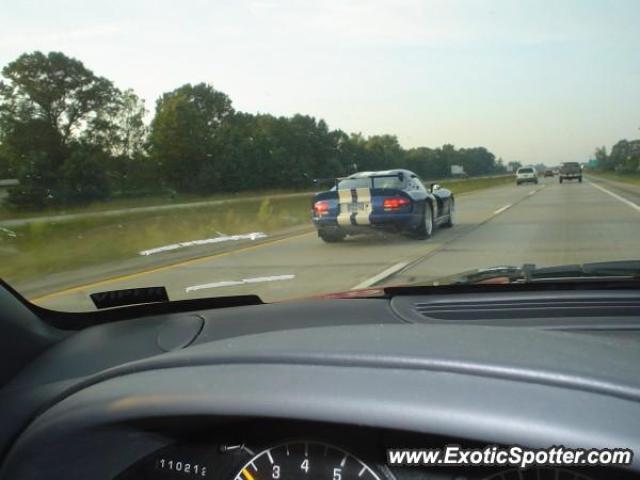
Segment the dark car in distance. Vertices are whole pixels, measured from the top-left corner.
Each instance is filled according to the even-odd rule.
[[[455,205],[454,196],[452,192],[434,183],[427,189],[417,175],[409,170],[397,169],[396,170],[361,172],[337,180],[335,186],[330,190],[316,194],[312,201],[312,221],[321,239],[330,243],[344,240],[347,235],[353,235],[378,230],[403,233],[416,238],[425,239],[430,237],[437,226],[451,227],[454,223]]]

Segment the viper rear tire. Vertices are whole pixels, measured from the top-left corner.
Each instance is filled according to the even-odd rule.
[[[443,224],[444,227],[449,228],[453,227],[455,223],[455,202],[452,198],[449,208],[449,213],[447,221]]]
[[[421,239],[429,239],[433,235],[435,228],[435,223],[434,219],[433,210],[429,202],[425,202],[425,207],[423,215],[422,220],[416,231],[416,238]]]
[[[324,242],[329,243],[336,243],[340,242],[344,240],[347,235],[343,233],[338,231],[327,231],[322,229],[318,231],[318,235]]]

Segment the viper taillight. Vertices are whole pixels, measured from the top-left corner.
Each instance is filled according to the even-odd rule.
[[[329,202],[327,201],[319,201],[314,203],[313,209],[316,216],[327,214],[329,210]]]
[[[384,199],[383,204],[383,208],[386,210],[393,210],[402,208],[407,206],[410,204],[410,200],[406,198],[402,197],[393,197]]]

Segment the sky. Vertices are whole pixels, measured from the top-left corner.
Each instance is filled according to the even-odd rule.
[[[326,0],[293,1],[267,0],[102,0],[0,0],[0,67],[27,51],[60,51],[78,59],[97,74],[111,79],[120,89],[133,88],[152,111],[159,96],[186,83],[206,82],[229,95],[236,110],[284,115],[302,113],[325,119],[330,127],[367,135],[395,133],[404,147],[439,146],[449,142],[457,147],[485,146],[504,160],[552,165],[571,160],[586,161],[598,145],[610,146],[622,138],[640,138],[640,0],[459,0]]]

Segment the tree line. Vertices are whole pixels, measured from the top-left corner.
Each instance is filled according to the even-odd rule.
[[[629,141],[625,139],[618,141],[612,148],[608,154],[605,146],[596,148],[595,154],[596,168],[605,171],[614,171],[620,173],[640,173],[640,139]]]
[[[163,94],[156,102],[153,118],[148,124],[144,102],[131,90],[120,90],[109,80],[95,74],[80,61],[58,52],[35,52],[22,55],[4,67],[0,84],[0,178],[18,178],[19,185],[11,189],[7,202],[15,208],[37,209],[49,206],[81,204],[110,198],[168,192],[206,195],[219,192],[309,187],[313,179],[343,176],[358,170],[409,168],[424,178],[442,178],[450,175],[450,165],[462,165],[468,175],[482,175],[505,172],[503,163],[484,147],[457,149],[452,145],[403,149],[395,135],[363,135],[330,129],[324,120],[301,114],[285,117],[236,111],[229,97],[208,84],[187,84]]]

